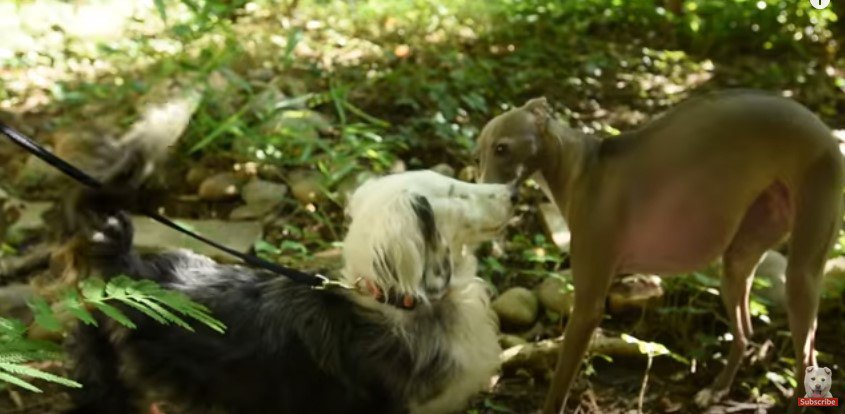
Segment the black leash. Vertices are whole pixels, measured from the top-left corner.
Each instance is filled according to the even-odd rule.
[[[284,276],[298,283],[302,283],[315,288],[324,289],[332,286],[346,288],[351,288],[342,282],[331,280],[320,274],[310,274],[271,262],[249,254],[243,253],[209,239],[203,236],[184,228],[171,220],[155,212],[143,212],[146,216],[168,227],[240,259],[249,265],[267,270]],[[79,182],[95,189],[103,189],[103,184],[97,180],[44,148],[30,138],[0,121],[0,133],[6,136],[13,142],[52,166]]]

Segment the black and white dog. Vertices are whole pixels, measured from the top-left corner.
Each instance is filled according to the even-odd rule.
[[[99,327],[79,326],[69,342],[77,380],[85,385],[74,397],[76,414],[125,414],[145,412],[152,402],[166,401],[180,407],[179,412],[243,414],[358,413],[449,413],[461,409],[472,395],[484,389],[498,368],[500,348],[497,342],[497,325],[484,283],[477,277],[472,245],[495,237],[512,215],[511,193],[506,185],[464,183],[426,170],[386,176],[367,182],[354,193],[347,210],[352,222],[344,241],[344,264],[340,279],[357,288],[317,290],[262,271],[217,264],[208,258],[186,251],[141,256],[132,249],[132,228],[128,218],[100,198],[79,208],[79,231],[72,252],[94,273],[106,278],[120,274],[150,279],[183,292],[211,309],[213,315],[228,326],[224,335],[198,325],[195,334],[132,314],[138,329],[131,330],[104,319]]]

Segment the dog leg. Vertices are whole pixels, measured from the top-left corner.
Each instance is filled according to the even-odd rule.
[[[723,398],[729,390],[742,361],[748,340],[753,334],[749,304],[749,299],[755,270],[765,251],[782,242],[787,234],[789,227],[789,220],[783,209],[785,196],[783,184],[775,183],[761,194],[748,210],[723,257],[723,274],[721,284],[721,295],[730,323],[730,331],[733,337],[726,365],[710,387],[699,392],[694,399],[700,407],[710,406]]]
[[[841,224],[842,210],[842,196],[841,191],[843,179],[839,165],[842,161],[837,157],[824,157],[810,168],[801,184],[796,200],[796,211],[786,273],[786,301],[789,325],[792,335],[796,361],[796,377],[798,384],[802,384],[806,366],[815,365],[813,346],[822,277],[822,270],[829,250]]]
[[[747,344],[747,340],[752,334],[750,315],[748,309],[748,303],[753,277],[753,272],[760,258],[765,250],[746,254],[738,254],[730,250],[724,255],[724,266],[721,287],[721,295],[730,323],[730,331],[733,337],[725,367],[710,386],[696,394],[694,402],[701,407],[707,407],[721,400],[728,392],[742,361]]]
[[[543,414],[552,414],[564,412],[569,391],[576,374],[580,367],[595,328],[598,326],[604,314],[605,299],[614,276],[615,268],[610,259],[606,257],[591,257],[587,251],[580,257],[580,261],[573,261],[574,306],[565,329],[564,336],[551,386],[544,404]],[[602,245],[589,243],[584,246],[588,249]],[[575,240],[572,247],[573,251],[578,249],[579,244]]]

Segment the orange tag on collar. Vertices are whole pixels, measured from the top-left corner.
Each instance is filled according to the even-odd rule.
[[[408,308],[413,308],[415,304],[415,300],[413,296],[409,295],[404,295],[402,303],[403,307]]]

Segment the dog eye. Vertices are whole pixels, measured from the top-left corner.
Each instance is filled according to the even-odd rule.
[[[495,147],[495,152],[497,155],[501,155],[505,153],[507,150],[507,145],[503,144],[497,144]]]
[[[820,380],[823,382],[825,382],[825,379],[823,378]]]
[[[817,379],[814,377],[812,377],[811,380],[814,381]]]

